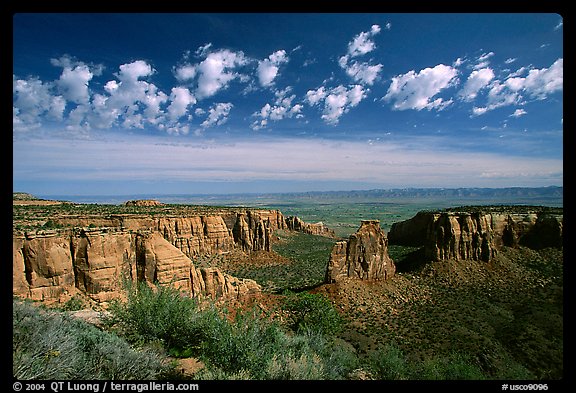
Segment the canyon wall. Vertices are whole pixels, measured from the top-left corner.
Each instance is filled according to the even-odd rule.
[[[388,241],[385,233],[380,227],[379,220],[366,220],[361,222],[361,225],[357,232],[351,235],[347,241],[340,241],[335,244],[332,249],[327,268],[325,282],[329,283],[333,283],[346,277],[364,280],[385,280],[393,276],[396,270],[393,260],[388,256]]]
[[[13,294],[37,300],[56,300],[81,292],[99,302],[105,302],[118,297],[122,291],[122,279],[164,285],[171,284],[193,297],[228,298],[235,298],[260,291],[260,286],[252,280],[235,278],[215,268],[196,268],[188,257],[157,232],[102,232],[94,231],[90,233],[70,231],[66,233],[34,237],[13,237]]]
[[[326,226],[323,222],[313,223],[309,223],[305,222],[297,216],[290,216],[285,219],[288,230],[298,231],[310,234],[315,235],[330,237],[334,238],[336,236],[334,231]]]
[[[426,257],[435,261],[454,259],[458,260],[463,259],[490,261],[503,246],[515,247],[520,245],[536,249],[548,247],[562,247],[563,239],[563,215],[527,210],[522,212],[485,212],[481,211],[469,212],[462,211],[438,212],[421,212],[411,219],[393,224],[388,237],[391,244],[411,246],[423,246]]]
[[[196,257],[226,253],[238,249],[246,253],[254,251],[271,251],[272,235],[275,230],[289,228],[281,212],[277,210],[226,210],[212,214],[182,216],[178,217],[122,214],[113,215],[63,216],[50,218],[55,225],[71,228],[13,235],[13,294],[39,300],[57,300],[79,291],[100,302],[105,302],[118,296],[121,291],[123,277],[135,281],[165,284],[171,283],[194,297],[237,297],[260,291],[260,286],[254,281],[232,277],[215,268],[196,268],[192,261]],[[291,230],[303,230],[309,226],[298,218],[302,226]]]

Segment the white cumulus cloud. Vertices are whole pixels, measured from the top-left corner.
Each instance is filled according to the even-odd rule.
[[[270,55],[269,57],[263,60],[258,62],[257,73],[260,84],[263,88],[271,85],[278,74],[279,66],[284,63],[288,62],[289,59],[286,54],[286,50],[278,50]]]
[[[479,91],[490,83],[495,76],[494,71],[490,68],[482,68],[484,69],[476,70],[472,71],[459,94],[459,95],[463,100],[468,101],[475,99]]]
[[[381,30],[379,25],[373,25],[369,32],[362,32],[357,35],[353,39],[348,45],[348,50],[347,54],[351,57],[355,57],[363,55],[372,51],[376,48],[375,43],[371,39],[374,35],[378,34]]]
[[[53,94],[54,86],[49,83],[44,83],[36,78],[18,79],[13,75],[13,118],[14,130],[24,131],[39,127],[44,116],[53,120],[62,120],[66,103],[65,99],[60,95]]]
[[[393,102],[393,109],[398,110],[414,109],[419,110],[425,109],[429,110],[434,109],[442,109],[451,104],[452,100],[445,100],[441,98],[432,99],[443,90],[456,84],[457,82],[457,70],[450,66],[440,64],[432,68],[426,68],[418,72],[412,70],[405,74],[402,74],[392,78],[392,81],[386,95],[383,97],[384,101]]]
[[[289,86],[285,89],[276,91],[275,93],[276,99],[273,105],[267,103],[262,107],[260,111],[254,113],[253,116],[260,119],[255,120],[251,125],[252,130],[258,130],[264,128],[269,124],[269,120],[278,121],[286,118],[290,118],[294,117],[299,118],[303,117],[301,112],[303,108],[303,104],[293,104],[293,100],[297,97],[293,94],[289,95],[292,90]]]
[[[551,94],[563,90],[563,59],[559,58],[549,68],[535,69],[530,69],[525,77],[516,76],[510,77],[503,82],[498,80],[493,81],[490,85],[490,89],[487,98],[487,104],[483,107],[477,107],[473,108],[473,115],[480,115],[492,110],[505,106],[525,103],[529,99],[541,100],[546,98]],[[521,75],[527,70],[523,67],[522,69],[512,75]]]
[[[196,104],[196,99],[189,90],[188,88],[184,87],[176,87],[171,90],[170,98],[171,103],[167,108],[168,116],[171,120],[175,121],[183,116],[188,113],[188,106]]]
[[[371,39],[374,35],[378,34],[381,30],[378,25],[373,25],[370,31],[366,32],[362,32],[356,36],[354,38],[348,45],[348,49],[347,53],[339,58],[338,62],[341,68],[352,78],[354,82],[366,85],[373,85],[379,74],[383,66],[382,64],[371,64],[368,62],[360,62],[352,58],[364,55],[372,51],[377,47]]]
[[[229,114],[232,108],[233,108],[233,104],[228,102],[229,103],[216,103],[213,107],[209,109],[207,118],[201,125],[203,129],[213,126],[225,124],[228,119]]]
[[[361,85],[355,85],[349,88],[340,85],[328,92],[324,100],[324,106],[323,113],[321,117],[326,123],[334,125],[338,123],[341,116],[349,111],[351,107],[357,106],[363,98],[365,98],[367,93]]]
[[[194,94],[197,99],[203,99],[213,96],[223,89],[227,88],[230,82],[237,78],[241,78],[242,75],[235,71],[239,67],[245,65],[249,61],[241,51],[235,52],[225,49],[209,52],[212,44],[210,44],[200,47],[196,53],[202,56],[206,56],[204,60],[197,64],[185,64],[175,68],[174,72],[177,79],[182,82],[197,79],[196,89]]]

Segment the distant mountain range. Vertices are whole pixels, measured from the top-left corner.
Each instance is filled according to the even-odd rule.
[[[290,200],[311,201],[332,201],[341,200],[350,202],[355,201],[361,202],[391,200],[417,200],[421,199],[448,200],[454,199],[463,203],[484,201],[488,203],[505,204],[521,204],[526,203],[545,204],[553,206],[563,206],[563,187],[550,186],[548,187],[469,188],[405,188],[341,191],[320,191],[285,193],[250,193],[217,195],[197,194],[150,194],[128,195],[91,196],[57,195],[43,196],[43,198],[69,201],[79,203],[97,203],[120,204],[133,199],[155,199],[164,203],[199,204],[206,204],[210,205],[219,204],[225,205],[232,204],[258,204]]]
[[[380,199],[389,198],[481,198],[479,199],[488,198],[534,198],[538,199],[545,198],[563,198],[563,187],[551,186],[538,188],[520,187],[498,188],[412,188],[390,189],[359,190],[347,191],[309,192],[283,194],[283,195],[301,198],[311,197],[316,199],[321,198],[326,198],[330,199],[335,198]]]

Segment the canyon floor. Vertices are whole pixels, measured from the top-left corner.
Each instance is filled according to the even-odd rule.
[[[308,292],[325,295],[346,320],[345,329],[337,336],[354,347],[358,354],[365,357],[391,344],[398,346],[409,361],[423,362],[439,355],[464,354],[494,378],[504,379],[508,370],[512,376],[516,369],[524,367],[537,379],[558,379],[563,377],[563,251],[551,248],[537,251],[526,248],[504,248],[494,260],[489,263],[478,261],[448,261],[423,263],[421,249],[390,245],[390,253],[397,266],[397,273],[393,278],[383,282],[368,282],[349,280],[333,284],[322,284],[321,268],[324,259],[318,250],[302,254],[303,236],[310,243],[318,242],[317,247],[321,248],[326,239],[315,236],[299,234],[281,235],[280,240],[275,244],[276,256],[265,259],[258,257],[250,264],[250,260],[222,261],[222,269],[232,274],[254,278],[280,265],[294,277],[294,290],[304,277],[317,284],[306,286]],[[265,310],[273,310],[282,295],[266,292],[252,301]],[[270,282],[270,287],[278,288],[291,279],[278,274],[275,285]],[[244,308],[254,304],[245,303]]]

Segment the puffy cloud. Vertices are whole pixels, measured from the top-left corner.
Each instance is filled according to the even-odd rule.
[[[279,66],[284,63],[288,62],[288,58],[285,50],[278,50],[270,55],[268,58],[258,62],[257,73],[259,80],[261,86],[265,87],[270,86],[273,82],[277,75],[279,70]]]
[[[366,97],[366,92],[361,85],[355,85],[349,88],[340,85],[329,91],[326,97],[325,96],[323,113],[321,117],[326,123],[334,125],[338,124],[340,117],[349,111],[351,107],[357,106],[362,99]]]
[[[348,45],[348,49],[347,54],[351,57],[355,57],[363,55],[370,52],[374,50],[376,46],[371,39],[374,35],[378,34],[381,30],[379,25],[372,25],[370,32],[362,32],[357,35],[353,39]]]
[[[218,103],[209,109],[207,118],[201,125],[202,128],[206,128],[217,125],[221,125],[225,123],[228,119],[230,111],[233,107],[233,103]]]
[[[276,99],[273,105],[266,103],[259,112],[254,113],[253,116],[261,118],[255,121],[251,124],[251,128],[254,130],[265,128],[268,124],[268,120],[277,121],[286,118],[290,118],[294,117],[299,118],[304,116],[300,113],[304,107],[300,104],[293,104],[293,100],[295,99],[296,95],[288,95],[291,91],[290,87],[275,92]]]
[[[524,87],[529,95],[538,99],[545,99],[549,94],[563,90],[563,57],[554,62],[550,68],[536,69],[530,70],[527,77],[526,76]]]
[[[512,117],[520,117],[528,113],[523,109],[516,109],[513,114],[509,115]]]
[[[377,79],[378,75],[381,70],[383,66],[382,64],[372,65],[365,63],[354,62],[351,64],[343,67],[348,75],[356,82],[369,85],[373,85],[374,81]]]
[[[476,98],[477,94],[482,88],[486,87],[495,76],[493,70],[489,68],[482,68],[484,69],[476,70],[472,71],[462,89],[459,93],[459,96],[465,101],[470,101]]]
[[[450,104],[452,100],[447,101],[440,98],[433,100],[431,99],[443,90],[456,84],[457,82],[457,70],[450,66],[440,64],[432,68],[426,68],[417,73],[413,70],[401,75],[392,78],[392,82],[385,96],[383,97],[384,101],[393,101],[393,109],[398,110],[414,109],[416,110],[429,109],[442,109]]]
[[[87,65],[78,65],[73,68],[69,67],[65,67],[59,79],[56,83],[63,97],[69,101],[79,104],[84,104],[88,103],[90,96],[88,85],[89,81],[93,78],[93,74]]]
[[[341,85],[338,86],[328,90],[322,86],[315,90],[309,90],[306,94],[306,101],[312,106],[318,105],[323,102],[323,112],[321,118],[328,124],[336,125],[343,114],[348,112],[353,107],[357,106],[367,95],[368,91],[361,85],[354,85],[348,88]]]
[[[13,75],[13,117],[14,129],[24,131],[39,127],[43,116],[53,120],[62,120],[66,103],[65,99],[59,95],[55,95],[51,92],[54,88],[53,84],[43,82],[36,78],[30,78],[26,80],[18,79]]]
[[[170,120],[175,121],[185,115],[188,111],[188,106],[196,104],[196,99],[190,92],[188,88],[182,87],[176,87],[172,88],[170,96],[170,103],[167,109],[168,116]]]
[[[194,95],[199,99],[203,99],[213,96],[221,90],[227,88],[229,83],[233,80],[242,76],[235,72],[235,69],[248,63],[249,60],[244,56],[243,52],[233,52],[227,49],[210,52],[208,52],[212,44],[208,44],[198,49],[197,54],[205,57],[205,59],[196,65],[186,64],[176,68],[174,71],[176,78],[180,81],[185,81],[197,78],[197,87]]]
[[[324,86],[322,86],[315,90],[311,90],[307,91],[305,100],[312,106],[316,105],[317,104],[325,98],[327,93]]]
[[[196,75],[196,66],[192,65],[185,65],[183,66],[175,69],[175,76],[178,81],[183,82],[193,79]]]
[[[484,53],[478,57],[477,62],[477,63],[473,68],[477,70],[480,69],[485,68],[490,64],[489,59],[496,54],[493,52],[487,52],[489,53]]]
[[[491,83],[487,99],[487,105],[484,107],[477,107],[473,108],[473,115],[480,115],[490,111],[504,106],[523,103],[528,98],[540,100],[545,99],[548,95],[563,90],[563,59],[559,58],[549,68],[535,69],[529,70],[526,77],[520,77],[518,76],[510,77],[503,82],[497,80]],[[525,69],[523,68],[512,75],[519,75],[524,73]]]
[[[355,60],[351,60],[355,57],[363,55],[372,51],[376,48],[375,44],[370,38],[381,31],[380,27],[374,24],[369,32],[362,32],[355,37],[348,45],[348,49],[347,54],[340,57],[338,62],[341,68],[345,70],[348,76],[349,76],[357,83],[368,85],[372,85],[377,78],[383,66],[382,64],[372,65],[366,62],[359,62]]]
[[[124,64],[119,67],[120,72],[116,75],[122,83],[136,83],[140,78],[145,77],[152,75],[154,71],[151,65],[146,62],[142,60],[138,60],[131,63]]]
[[[145,123],[157,124],[162,114],[160,106],[168,100],[168,96],[154,85],[140,78],[147,78],[155,72],[151,65],[141,59],[127,64],[120,65],[119,72],[115,74],[119,81],[113,80],[107,82],[104,86],[104,90],[110,95],[106,96],[96,94],[92,104],[93,113],[88,115],[91,125],[99,128],[110,127],[115,121],[119,121],[120,125],[125,128],[143,128]]]

